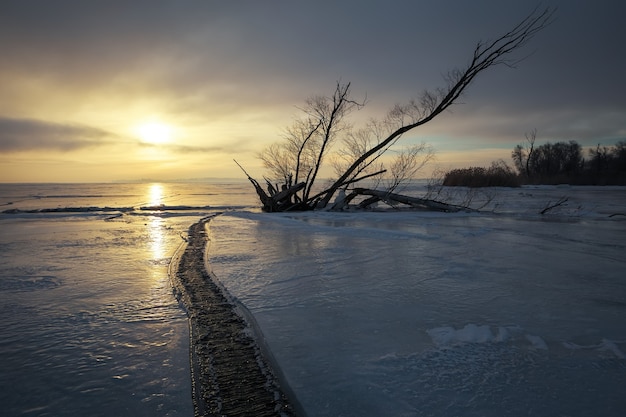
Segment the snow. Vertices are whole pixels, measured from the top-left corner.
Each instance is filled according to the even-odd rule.
[[[626,256],[625,188],[528,187],[501,191],[483,214],[404,212],[266,214],[241,211],[227,212],[211,221],[208,256],[211,269],[234,298],[249,310],[263,333],[263,340],[304,409],[312,416],[451,415],[620,415],[626,407],[623,390],[626,385],[626,365],[623,360],[626,347]],[[541,209],[567,195],[568,203],[540,216]]]

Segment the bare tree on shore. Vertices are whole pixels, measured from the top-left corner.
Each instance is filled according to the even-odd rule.
[[[531,175],[530,168],[530,162],[532,159],[535,148],[535,144],[537,132],[534,128],[530,133],[525,134],[527,145],[525,146],[518,144],[514,149],[511,156],[517,169],[519,173],[524,175],[529,179]]]
[[[325,209],[340,209],[357,196],[367,196],[359,205],[363,207],[378,201],[397,202],[428,209],[456,211],[458,207],[431,200],[402,196],[394,193],[393,176],[398,180],[415,173],[414,167],[420,167],[432,157],[426,147],[406,150],[395,163],[396,172],[391,173],[391,186],[384,190],[375,190],[353,186],[359,182],[388,172],[381,160],[404,134],[431,121],[452,106],[473,82],[479,74],[492,67],[499,66],[514,67],[524,58],[516,58],[516,53],[523,47],[539,32],[552,22],[555,10],[549,7],[543,9],[537,8],[509,31],[493,41],[478,42],[466,67],[449,71],[444,78],[446,86],[431,90],[425,90],[418,98],[392,108],[382,121],[371,121],[362,129],[353,132],[346,118],[352,111],[362,108],[366,102],[352,99],[350,83],[338,83],[331,97],[316,96],[309,99],[303,109],[304,116],[289,128],[283,142],[271,146],[259,155],[273,178],[265,178],[265,189],[239,165],[255,188],[265,211],[272,212],[279,211]],[[334,145],[340,140],[348,151],[342,153],[343,159],[337,166],[341,167],[336,178],[327,187],[314,187],[322,166]],[[330,204],[334,197],[338,202]],[[282,181],[280,187],[275,181]],[[403,168],[405,172],[397,172]],[[322,190],[314,193],[314,189]]]

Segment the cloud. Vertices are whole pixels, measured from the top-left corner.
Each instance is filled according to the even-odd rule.
[[[302,3],[284,2],[245,2],[236,5],[225,2],[179,1],[88,2],[60,0],[53,2],[39,1],[36,8],[29,2],[10,1],[0,5],[0,48],[3,52],[0,69],[16,78],[26,73],[84,96],[86,90],[100,89],[97,93],[158,94],[180,103],[181,110],[187,110],[184,104],[200,106],[206,103],[221,103],[224,108],[236,107],[242,103],[294,103],[311,94],[325,93],[339,78],[353,82],[355,88],[378,100],[403,100],[426,88],[437,88],[442,82],[440,75],[453,68],[465,65],[477,41],[500,35],[533,9],[527,3],[505,4],[491,0],[470,3],[449,1],[426,5],[419,2],[397,1],[390,5],[374,5],[359,1]],[[616,20],[626,8],[617,3],[600,7],[584,1],[554,0],[559,7],[557,21],[520,54],[531,56],[520,65],[520,71],[493,70],[470,89],[468,99],[473,104],[483,102],[542,108],[548,111],[568,100],[592,110],[601,102],[624,106],[624,83],[615,84],[623,72],[626,58],[619,52],[625,29]],[[592,19],[603,24],[585,25],[580,23]],[[353,19],[355,10],[359,10],[359,19]]]
[[[140,142],[138,142],[138,145],[143,148],[164,149],[173,153],[189,154],[196,153],[203,153],[222,152],[226,150],[226,147],[222,146],[206,146],[208,147],[198,146],[179,145],[173,144],[158,144],[158,145]]]
[[[401,0],[386,3],[357,0],[310,2],[292,2],[283,0],[224,2],[147,0],[91,2],[80,0],[0,0],[0,116],[0,152],[35,150],[67,151],[116,142],[126,146],[105,148],[124,159],[142,154],[129,126],[150,114],[160,114],[164,120],[187,129],[185,134],[162,150],[185,160],[226,154],[253,155],[265,144],[279,137],[283,127],[289,125],[306,96],[331,94],[336,81],[352,82],[355,100],[367,97],[368,105],[359,118],[382,117],[396,103],[404,103],[424,90],[446,85],[441,75],[452,69],[466,65],[477,41],[487,41],[507,31],[535,7],[525,2],[504,2],[493,0],[421,2]],[[477,78],[457,107],[412,133],[408,139],[464,149],[483,146],[509,148],[524,140],[524,133],[536,128],[540,139],[553,141],[574,139],[582,143],[594,143],[605,138],[623,138],[626,107],[626,83],[621,82],[626,68],[626,54],[621,53],[626,26],[622,23],[626,2],[605,2],[600,6],[586,0],[549,0],[558,9],[556,21],[534,39],[518,56],[529,56],[515,70],[498,66]]]
[[[31,119],[25,119],[0,117],[0,152],[13,152],[39,150],[70,151],[89,147],[100,146],[111,142],[112,134],[101,129],[75,124],[63,124]]]

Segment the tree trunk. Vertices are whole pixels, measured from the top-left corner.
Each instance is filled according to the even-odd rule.
[[[376,200],[370,199],[364,201],[371,201],[371,204],[379,200],[389,203],[399,203],[408,205],[414,208],[418,208],[426,210],[431,210],[445,212],[457,212],[462,211],[471,212],[475,212],[476,210],[466,207],[454,205],[427,199],[416,197],[412,197],[394,193],[390,193],[385,191],[360,188],[358,188],[353,191],[360,195],[366,195],[376,197],[378,198]]]

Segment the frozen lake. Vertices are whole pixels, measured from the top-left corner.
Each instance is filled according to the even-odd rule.
[[[189,225],[210,214],[224,212],[210,222],[209,266],[231,294],[251,312],[288,384],[308,416],[467,416],[624,415],[626,380],[626,187],[528,187],[498,191],[494,200],[482,214],[405,212],[264,214],[254,209],[256,202],[250,184],[195,184],[0,185],[0,208],[19,211],[0,215],[0,403],[4,415],[193,416],[189,378],[188,333],[186,316],[173,295],[167,268]],[[25,209],[96,207],[95,211],[27,213]],[[543,215],[537,213],[564,195],[568,203]],[[138,209],[165,204],[161,211]],[[124,207],[132,210],[98,210],[107,207]]]
[[[214,272],[231,293],[252,312],[269,346],[301,404],[310,416],[485,416],[520,415],[621,416],[626,408],[626,273],[626,216],[607,216],[626,212],[626,190],[543,187],[498,191],[495,212],[483,214],[438,214],[417,212],[262,214],[235,212],[218,217],[211,222],[210,264]],[[541,216],[537,213],[563,195],[570,197],[568,203]]]

